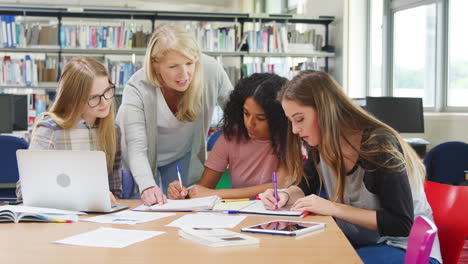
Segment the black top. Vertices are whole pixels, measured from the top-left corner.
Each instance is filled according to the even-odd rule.
[[[381,207],[376,209],[378,232],[380,236],[404,237],[408,236],[412,225],[414,216],[413,199],[408,177],[404,164],[398,167],[390,169],[376,166],[374,162],[383,162],[389,165],[396,164],[395,156],[390,153],[383,153],[368,155],[364,157],[363,152],[378,145],[387,144],[392,144],[402,153],[401,147],[396,138],[391,133],[387,132],[376,135],[374,129],[368,129],[364,131],[361,143],[362,143],[360,156],[355,166],[347,175],[348,178],[353,176],[357,169],[360,167],[364,169],[363,184],[368,191],[376,196],[377,202]],[[312,161],[311,154],[304,165],[304,171],[308,182],[304,179],[299,183],[298,187],[302,189],[305,195],[316,194],[319,187],[318,174],[317,169]],[[321,170],[322,177],[337,177]],[[332,193],[328,193],[329,197],[334,197],[334,189]],[[345,191],[352,186],[345,185]],[[360,201],[364,208],[366,201]],[[319,164],[320,160],[316,162]]]

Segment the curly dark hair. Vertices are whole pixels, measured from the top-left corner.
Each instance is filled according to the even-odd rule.
[[[243,109],[245,100],[249,97],[253,97],[256,103],[260,105],[264,110],[269,127],[271,144],[275,155],[283,162],[285,161],[286,145],[286,140],[288,125],[287,119],[280,102],[276,98],[283,85],[287,82],[287,79],[271,73],[255,73],[248,77],[242,78],[237,84],[231,93],[228,101],[224,109],[224,113],[222,121],[222,127],[223,133],[227,140],[235,140],[239,142],[243,140],[250,140],[247,130],[244,123]]]

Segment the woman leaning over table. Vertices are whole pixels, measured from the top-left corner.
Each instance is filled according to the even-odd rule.
[[[275,200],[272,189],[262,194],[262,200],[267,208],[274,208],[275,203],[280,207],[290,204],[293,211],[308,211],[319,214],[332,216],[353,245],[365,263],[403,263],[410,230],[416,217],[422,215],[432,219],[432,211],[427,201],[423,188],[424,166],[416,154],[396,131],[368,114],[349,99],[338,85],[327,73],[316,71],[303,71],[283,87],[279,97],[289,122],[288,149],[286,155],[286,162],[294,165],[299,184],[278,193],[279,201]],[[301,143],[307,143],[312,164],[304,177],[301,164]],[[438,263],[441,259],[438,237],[436,238],[431,253],[430,263]],[[330,200],[315,195],[317,182],[323,183]]]
[[[65,66],[60,78],[56,98],[49,111],[43,114],[35,124],[32,133],[29,149],[38,150],[101,150],[106,154],[109,184],[111,192],[111,200],[115,202],[114,196],[120,198],[122,193],[120,168],[121,160],[119,132],[114,123],[114,104],[115,86],[108,80],[108,72],[102,64],[94,59],[86,57],[77,57],[69,61]],[[21,183],[17,181],[17,197],[21,197]]]
[[[214,109],[217,103],[223,107],[233,87],[222,67],[212,58],[201,53],[194,39],[188,32],[176,27],[164,25],[157,28],[149,42],[145,57],[144,67],[135,73],[127,83],[124,90],[122,103],[117,116],[117,120],[122,130],[122,147],[124,166],[129,169],[137,183],[142,202],[146,205],[166,202],[167,185],[177,178],[176,166],[179,166],[183,183],[187,185],[193,182],[197,182],[203,171],[203,166],[206,156],[206,138]]]

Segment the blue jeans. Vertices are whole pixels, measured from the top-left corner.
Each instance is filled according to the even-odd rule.
[[[183,186],[188,187],[188,180],[191,155],[191,152],[187,152],[186,154],[177,160],[163,166],[158,167],[159,183],[158,183],[164,194],[168,195],[167,194],[168,185],[173,181],[178,179],[177,171],[176,166],[178,165],[179,167],[182,183]]]
[[[384,244],[377,245],[364,247],[357,249],[357,253],[365,264],[377,263],[380,264],[400,264],[404,262],[406,251],[402,249],[394,247]],[[436,259],[430,258],[429,260],[429,264],[440,264]]]
[[[178,179],[176,167],[178,163],[179,167],[180,173],[181,174],[182,184],[187,187],[190,162],[191,156],[191,152],[189,152],[177,160],[172,162],[168,164],[157,168],[157,172],[159,176],[159,182],[157,183],[163,192],[163,193],[167,195],[167,189],[169,184],[173,181]],[[141,199],[140,193],[138,191],[133,193],[130,199]]]

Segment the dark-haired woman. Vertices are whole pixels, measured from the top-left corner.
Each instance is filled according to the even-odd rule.
[[[198,184],[188,190],[177,181],[172,182],[169,186],[168,195],[170,199],[179,199],[187,196],[191,198],[217,195],[223,198],[238,198],[253,197],[272,187],[272,174],[276,171],[279,187],[286,187],[288,175],[285,163],[285,151],[287,128],[287,120],[281,105],[276,99],[277,95],[287,80],[274,74],[266,73],[252,75],[239,81],[234,89],[224,110],[223,123],[222,129],[223,133],[218,140],[205,163],[205,170]],[[214,189],[225,169],[229,168],[229,174],[232,184],[232,189]]]

